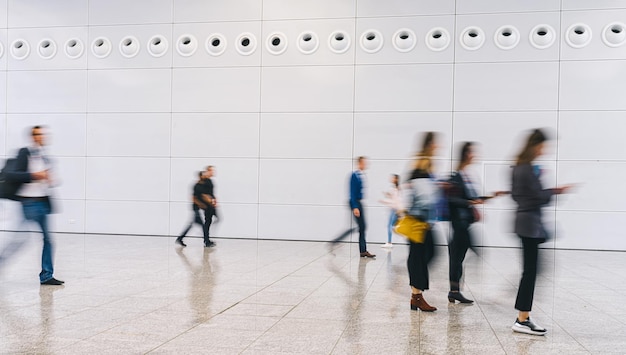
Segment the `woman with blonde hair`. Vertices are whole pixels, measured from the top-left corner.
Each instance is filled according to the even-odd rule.
[[[434,255],[434,246],[431,222],[435,220],[435,206],[438,192],[438,188],[432,173],[432,158],[437,147],[435,140],[435,132],[427,132],[424,136],[422,148],[417,157],[414,169],[411,173],[408,184],[411,192],[410,202],[406,212],[409,216],[428,224],[424,237],[423,243],[415,243],[410,241],[410,249],[407,264],[412,293],[410,303],[411,309],[432,312],[438,309],[428,304],[423,296],[423,291],[429,289],[429,280],[428,265]]]

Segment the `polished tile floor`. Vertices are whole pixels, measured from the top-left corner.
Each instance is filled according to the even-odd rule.
[[[469,254],[466,262],[465,295],[478,301],[472,305],[452,305],[447,302],[447,256],[442,246],[431,267],[431,287],[425,298],[440,309],[434,313],[410,312],[408,279],[406,269],[407,245],[396,245],[390,253],[371,243],[369,249],[379,255],[375,260],[358,258],[356,244],[341,244],[332,252],[325,243],[217,239],[217,248],[205,249],[198,238],[188,238],[188,248],[175,248],[173,238],[149,237],[73,235],[57,234],[56,277],[67,281],[64,287],[40,286],[37,279],[41,237],[21,235],[26,242],[19,252],[0,267],[0,353],[5,354],[452,354],[587,354],[626,353],[626,253],[542,250],[542,270],[536,293],[533,319],[550,330],[545,337],[516,334],[509,330],[516,315],[513,305],[520,271],[520,250],[483,248],[480,256]],[[0,245],[5,245],[16,236],[0,233]]]

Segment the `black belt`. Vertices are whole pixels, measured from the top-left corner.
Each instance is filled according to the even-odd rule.
[[[41,202],[44,202],[48,200],[48,197],[20,197],[18,198],[22,201]]]

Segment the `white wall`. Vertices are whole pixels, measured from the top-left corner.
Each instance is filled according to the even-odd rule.
[[[27,142],[26,128],[34,124],[49,124],[52,137],[51,152],[56,159],[63,184],[57,190],[59,213],[54,216],[54,231],[160,235],[177,234],[188,219],[190,186],[197,170],[209,164],[217,166],[217,192],[222,201],[224,221],[215,232],[220,236],[326,240],[350,225],[347,201],[347,181],[354,155],[371,157],[369,177],[369,241],[384,241],[387,210],[377,203],[389,174],[405,172],[421,131],[442,131],[439,171],[449,171],[454,143],[466,140],[481,142],[482,162],[475,167],[486,191],[508,188],[509,164],[525,129],[550,126],[559,136],[545,160],[546,184],[582,182],[578,193],[560,198],[547,212],[549,223],[557,232],[555,247],[626,250],[626,239],[621,236],[626,215],[622,178],[626,173],[626,150],[623,142],[626,71],[626,45],[611,47],[602,40],[605,25],[626,19],[626,5],[622,1],[542,0],[317,0],[248,0],[226,1],[158,0],[0,0],[0,117],[1,155],[10,155]],[[475,227],[480,244],[497,246],[517,245],[510,233],[512,201],[503,198],[485,207],[485,222]],[[500,49],[493,38],[501,26],[516,27],[519,42],[511,49]],[[539,50],[531,44],[532,30],[538,25],[553,29],[554,42]],[[565,39],[582,37],[567,31],[574,24],[587,24],[590,43],[573,48]],[[428,48],[428,32],[439,27],[451,43],[441,51]],[[310,55],[297,49],[300,33],[316,33],[319,47]],[[382,34],[382,47],[372,54],[363,48],[362,37],[372,29]],[[409,29],[416,46],[403,53],[393,46],[399,29]],[[340,30],[351,44],[343,53],[331,51],[329,37]],[[466,48],[461,42],[468,27],[477,27],[479,49]],[[140,50],[130,59],[121,54],[120,42],[129,35]],[[209,55],[206,40],[217,34],[225,45],[222,55]],[[57,51],[49,60],[40,57],[40,43],[44,38],[56,43]],[[284,53],[270,54],[267,41],[277,33],[283,37]],[[64,53],[69,39],[79,40],[85,50],[74,59]],[[96,55],[91,49],[98,38],[107,38],[111,47],[108,56]],[[4,200],[2,227],[10,229],[17,212]],[[165,51],[158,58],[149,53],[148,45],[157,34]],[[247,55],[238,53],[238,43],[244,33],[252,40]],[[31,48],[22,60],[13,43],[20,39]],[[181,42],[186,36],[197,49],[188,56]]]

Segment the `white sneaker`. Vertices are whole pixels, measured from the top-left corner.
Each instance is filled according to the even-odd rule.
[[[380,247],[384,248],[393,248],[393,247],[392,243],[386,243]]]
[[[517,318],[511,329],[515,332],[528,334],[533,335],[545,335],[547,331],[546,329],[534,323],[528,318],[525,322],[520,322]]]

